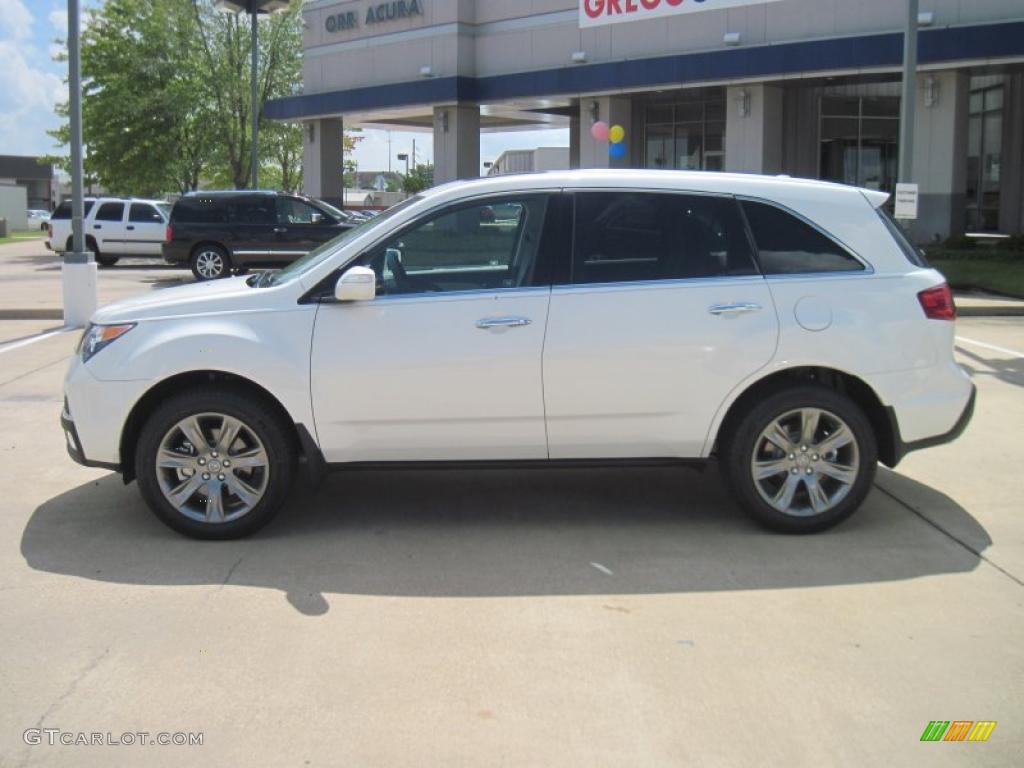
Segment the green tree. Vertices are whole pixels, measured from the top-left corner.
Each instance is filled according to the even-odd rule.
[[[208,95],[214,107],[212,124],[218,138],[215,148],[219,171],[228,176],[234,188],[243,188],[249,185],[251,169],[251,115],[254,108],[260,112],[259,128],[263,129],[268,123],[261,115],[267,99],[292,94],[301,80],[301,58],[302,36],[301,0],[293,0],[289,10],[271,16],[260,24],[259,62],[257,74],[257,104],[251,104],[250,66],[251,48],[249,17],[242,14],[226,14],[216,8],[210,0],[190,0],[199,36]],[[296,132],[302,130],[295,126],[289,130]],[[180,3],[188,0],[173,0]]]
[[[410,194],[415,194],[433,186],[434,166],[431,164],[426,165],[422,164],[417,164],[403,179],[403,191]]]
[[[257,105],[251,104],[249,67],[251,46],[248,17],[219,12],[211,0],[110,0],[90,11],[82,39],[83,98],[83,136],[86,146],[85,171],[112,192],[157,194],[173,190],[184,192],[210,182],[242,188],[250,183],[251,109],[262,110],[267,99],[294,94],[300,88],[302,35],[301,0],[293,0],[288,10],[261,21]],[[301,187],[301,126],[260,120],[261,169],[284,189]],[[69,134],[66,125],[51,134],[66,146]],[[66,169],[67,158],[53,158]],[[66,104],[57,109],[66,118]]]

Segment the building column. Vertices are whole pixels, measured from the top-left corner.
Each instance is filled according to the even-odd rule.
[[[632,149],[633,144],[632,99],[628,97],[615,97],[584,98],[580,100],[579,120],[576,124],[576,134],[578,138],[578,168],[628,168],[635,167]],[[622,158],[612,159],[609,154],[609,142],[596,142],[591,134],[592,125],[598,120],[607,122],[609,126],[622,125],[626,132],[625,144],[627,149],[626,155]]]
[[[578,109],[576,113],[570,117],[569,162],[569,169],[576,169],[580,168],[580,129],[581,121]]]
[[[725,171],[766,174],[777,174],[783,171],[783,91],[781,87],[759,84],[753,84],[726,88],[726,120]]]
[[[919,73],[917,84],[912,180],[919,185],[919,218],[910,225],[910,238],[916,242],[927,242],[964,231],[965,222],[969,79],[967,72],[955,71]]]
[[[453,104],[434,108],[434,183],[439,184],[460,179],[476,178],[480,176],[480,113],[478,105]]]
[[[304,122],[303,153],[303,189],[306,195],[324,200],[339,207],[343,207],[343,122],[341,118],[327,118]]]

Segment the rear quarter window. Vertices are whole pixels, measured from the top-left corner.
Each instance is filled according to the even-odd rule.
[[[838,243],[792,214],[773,205],[751,201],[744,201],[743,206],[757,249],[762,269],[767,275],[849,272],[864,271],[864,265]]]
[[[60,203],[50,216],[51,220],[71,219],[71,200],[67,199]],[[87,216],[92,208],[94,201],[90,200],[86,200],[83,204],[83,216]]]
[[[900,227],[893,219],[889,212],[883,209],[877,209],[877,213],[903,253],[910,263],[919,267],[926,268],[930,266],[927,261],[923,253],[910,242]]]

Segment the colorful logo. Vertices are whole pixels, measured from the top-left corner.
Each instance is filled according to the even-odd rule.
[[[920,740],[932,742],[936,741],[959,742],[965,741],[980,742],[988,741],[998,721],[930,721]]]

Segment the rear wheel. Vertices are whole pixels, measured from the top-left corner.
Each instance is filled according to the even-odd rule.
[[[743,508],[765,526],[785,533],[808,533],[823,530],[841,522],[859,507],[870,490],[877,468],[877,444],[871,425],[859,407],[847,397],[832,390],[814,386],[800,386],[771,395],[755,405],[735,423],[734,430],[724,438],[720,459],[726,482]]]
[[[86,250],[93,256],[93,260],[101,267],[110,267],[115,265],[120,258],[116,256],[106,255],[100,252],[97,244],[93,238],[87,236],[86,241]],[[66,253],[72,253],[74,248],[73,243],[73,238],[69,237],[66,243]]]
[[[259,400],[235,391],[201,390],[174,396],[153,413],[141,430],[136,458],[136,474],[143,497],[157,516],[171,528],[186,535],[203,539],[231,539],[249,535],[265,525],[282,506],[292,479],[295,452],[286,426]]]
[[[190,267],[197,280],[203,281],[228,277],[231,273],[231,262],[226,250],[219,246],[212,245],[201,245],[195,249],[190,259]]]

